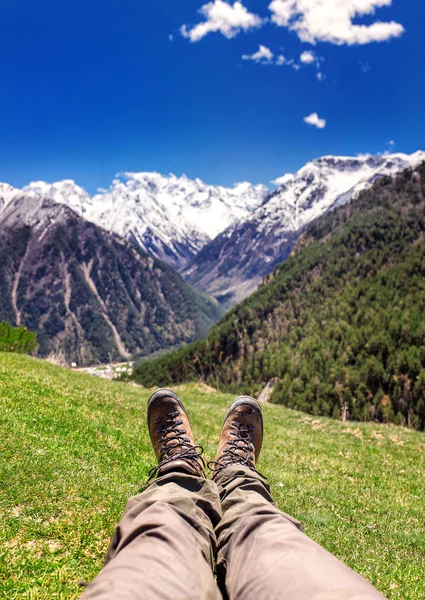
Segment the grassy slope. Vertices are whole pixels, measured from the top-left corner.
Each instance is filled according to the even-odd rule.
[[[15,599],[77,598],[81,592],[77,582],[92,579],[101,566],[109,539],[129,496],[138,490],[154,460],[145,423],[145,413],[148,391],[125,384],[113,384],[64,370],[29,358],[0,354],[0,596]],[[269,478],[279,508],[302,520],[307,533],[369,579],[391,599],[423,600],[425,593],[423,574],[425,570],[425,502],[423,494],[424,436],[404,429],[366,424],[343,424],[323,418],[318,419],[277,406],[265,406],[266,439],[260,468]],[[208,459],[213,457],[222,420],[231,397],[192,385],[178,388],[186,404],[197,439],[205,448]]]

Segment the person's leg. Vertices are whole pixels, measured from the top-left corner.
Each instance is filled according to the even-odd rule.
[[[193,439],[188,420],[182,404],[171,390],[160,390],[150,398],[148,412],[148,420],[151,437],[159,463],[153,474],[160,475],[145,491],[129,501],[124,514],[111,542],[105,566],[93,583],[89,585],[83,595],[81,600],[220,600],[221,596],[213,576],[216,543],[214,528],[221,516],[220,501],[216,484],[205,479],[203,465]]]
[[[376,600],[384,598],[369,583],[304,534],[298,521],[278,510],[274,504],[266,481],[254,468],[261,448],[262,434],[262,422],[261,409],[255,400],[243,397],[233,404],[226,418],[222,433],[218,455],[213,467],[215,480],[220,490],[223,517],[216,529],[219,550],[217,563],[219,581],[223,592],[232,600]]]

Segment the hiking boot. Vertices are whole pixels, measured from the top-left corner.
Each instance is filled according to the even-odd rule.
[[[221,433],[218,451],[215,460],[208,465],[213,473],[213,480],[225,468],[232,465],[240,465],[247,466],[254,470],[261,450],[263,435],[263,421],[261,408],[257,401],[248,396],[241,396],[233,402],[226,416]]]
[[[158,390],[152,394],[148,402],[147,417],[149,430],[152,443],[159,464],[149,473],[149,481],[156,476],[160,476],[172,471],[180,471],[199,477],[205,478],[204,463],[201,457],[204,448],[195,445],[189,421],[184,407],[180,399],[171,389],[165,388]]]

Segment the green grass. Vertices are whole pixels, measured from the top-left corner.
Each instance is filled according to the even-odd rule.
[[[91,580],[101,567],[108,543],[128,497],[138,491],[154,461],[145,421],[145,412],[149,391],[127,384],[111,383],[68,371],[27,357],[0,354],[0,597],[38,599],[77,598],[81,592],[77,582]],[[280,508],[303,522],[306,533],[362,574],[391,599],[423,600],[425,596],[425,503],[423,488],[425,435],[399,428],[365,424],[344,424],[322,418],[315,418],[277,406],[266,406],[264,410],[266,430],[264,449],[259,467],[269,478],[274,496]],[[222,421],[232,397],[191,384],[177,388],[186,405],[198,442],[204,445],[208,459],[213,458]]]

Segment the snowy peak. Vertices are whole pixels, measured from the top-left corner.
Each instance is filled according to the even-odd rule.
[[[349,202],[361,192],[370,188],[376,180],[385,175],[394,176],[406,168],[415,168],[425,160],[425,152],[420,151],[411,155],[399,154],[379,156],[368,155],[355,157],[327,156],[311,161],[294,174],[287,174],[274,181],[279,187],[255,210],[246,219],[229,228],[206,246],[183,271],[188,281],[200,289],[213,295],[227,307],[241,300],[254,291],[263,278],[274,270],[276,266],[288,258],[297,240],[307,225],[325,213]]]
[[[249,183],[240,183],[231,188],[208,185],[198,178],[191,180],[185,175],[178,177],[172,174],[165,176],[155,173],[136,173],[126,172],[121,177],[114,180],[109,191],[105,194],[101,194],[94,197],[95,202],[102,201],[120,203],[123,196],[127,196],[127,201],[131,199],[139,204],[153,202],[159,205],[164,211],[169,212],[173,219],[185,223],[194,230],[198,230],[207,238],[212,239],[232,223],[245,217],[259,206],[269,191],[265,186],[254,186]]]
[[[43,197],[51,199],[60,204],[65,204],[80,214],[84,214],[88,209],[91,204],[91,199],[88,193],[81,187],[72,180],[63,180],[51,184],[41,181],[33,182],[23,188],[24,191],[29,192],[33,192]]]
[[[138,245],[145,251],[179,268],[194,256],[207,243],[232,224],[247,218],[263,202],[269,191],[265,186],[255,186],[249,183],[240,183],[231,188],[208,185],[198,178],[193,180],[185,176],[178,177],[172,174],[165,176],[155,172],[126,172],[116,177],[108,190],[100,190],[93,198],[72,180],[65,180],[50,184],[42,181],[30,183],[25,190],[67,205],[82,216],[105,229],[125,237]]]
[[[252,215],[251,220],[264,221],[261,229],[269,231],[279,220],[281,225],[280,232],[289,231],[296,231],[310,222],[329,209],[350,201],[362,191],[369,188],[377,178],[387,175],[394,175],[406,168],[413,168],[425,160],[425,152],[419,151],[411,155],[399,153],[390,155],[367,155],[356,157],[334,156],[327,156],[319,158],[308,163],[295,174],[287,174],[274,181],[280,186],[272,195],[267,203]]]
[[[125,172],[116,176],[108,190],[100,189],[93,197],[73,180],[65,180],[52,183],[41,181],[32,182],[21,191],[4,184],[0,185],[0,212],[14,198],[22,195],[49,199],[68,207],[87,220],[136,244],[144,251],[182,270],[190,263],[215,239],[226,243],[226,252],[217,254],[225,260],[220,275],[234,259],[226,263],[228,252],[238,254],[241,264],[251,263],[255,254],[263,265],[259,268],[252,264],[250,269],[255,281],[286,256],[286,251],[281,251],[307,224],[327,211],[347,202],[372,185],[375,180],[384,175],[393,175],[408,167],[414,167],[425,160],[425,152],[419,151],[411,155],[398,153],[389,155],[337,156],[325,156],[311,161],[294,174],[287,174],[274,181],[279,186],[272,194],[265,186],[242,182],[230,187],[210,185],[198,178],[192,179],[186,176],[165,175],[155,172]],[[203,265],[201,271],[212,276],[211,268]],[[263,258],[265,236],[267,236],[267,254]]]
[[[34,196],[33,193],[26,194],[21,190],[10,185],[6,183],[0,183],[0,213],[15,199],[20,197],[27,196]]]

